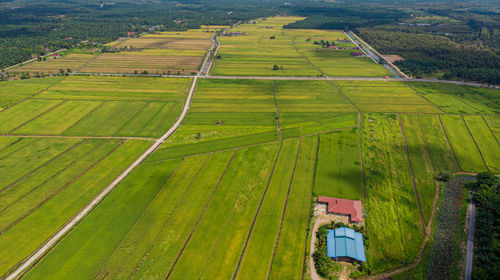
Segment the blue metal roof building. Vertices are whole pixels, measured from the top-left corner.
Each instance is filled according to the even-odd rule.
[[[327,253],[328,257],[334,258],[341,257],[348,257],[356,260],[365,262],[366,260],[363,239],[363,235],[351,229],[345,227],[341,227],[333,230],[328,230],[327,239]]]

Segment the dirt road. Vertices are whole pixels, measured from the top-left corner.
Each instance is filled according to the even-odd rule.
[[[471,200],[470,205],[468,210],[469,212],[469,223],[468,227],[469,229],[467,243],[466,261],[465,266],[465,280],[471,280],[471,276],[473,260],[473,248],[475,225],[475,209],[474,190],[471,194]]]

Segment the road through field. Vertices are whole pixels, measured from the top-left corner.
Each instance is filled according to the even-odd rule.
[[[465,280],[470,280],[471,278],[472,267],[473,261],[473,250],[474,246],[473,244],[474,240],[475,218],[475,209],[474,190],[471,194],[471,198],[469,210],[469,223],[468,227],[469,229],[468,233],[467,246],[466,258],[465,269]]]
[[[118,184],[162,144],[166,139],[172,135],[183,122],[189,110],[198,78],[201,73],[194,78],[183,108],[179,116],[176,121],[168,131],[160,138],[156,140],[150,147],[109,185],[105,189],[70,220],[56,233],[51,237],[41,246],[36,250],[21,264],[9,275],[4,280],[11,280],[15,279],[22,274],[23,271],[33,265],[51,249],[59,240],[72,230],[72,228],[76,225],[110,193]]]

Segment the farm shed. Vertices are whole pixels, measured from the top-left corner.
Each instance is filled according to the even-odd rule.
[[[327,239],[327,256],[334,259],[345,258],[353,259],[357,261],[365,262],[366,260],[363,239],[363,235],[351,229],[345,227],[341,227],[333,230],[328,230]]]
[[[327,213],[346,215],[349,216],[351,222],[356,223],[360,223],[363,221],[362,214],[362,208],[361,201],[345,199],[336,198],[320,196],[318,198],[318,203],[327,203]]]
[[[352,52],[351,55],[355,57],[363,56],[364,54],[360,52]]]

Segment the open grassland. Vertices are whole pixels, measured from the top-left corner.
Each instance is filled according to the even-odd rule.
[[[415,181],[421,204],[423,214],[425,222],[429,222],[436,191],[436,184],[433,177],[444,171],[453,172],[457,171],[452,155],[441,128],[437,117],[432,115],[402,115],[400,116],[406,138],[409,154],[415,177]]]
[[[315,182],[313,190],[316,195],[343,198],[357,200],[363,200],[363,186],[360,159],[359,132],[357,128],[353,128],[319,135],[319,143],[317,167],[316,168]]]
[[[61,140],[28,139],[15,142],[2,151],[7,153],[8,168],[0,170],[0,174],[9,173],[1,176],[12,178],[1,192],[2,210],[0,241],[0,274],[2,275],[27,256],[62,226],[65,222],[82,208],[131,163],[149,146],[149,142],[132,140],[126,142],[114,140]],[[15,177],[11,175],[13,166],[23,166]],[[15,145],[24,145],[21,149],[16,149]],[[32,152],[28,153],[31,148]]]
[[[479,149],[488,169],[494,173],[500,173],[500,142],[496,138],[488,126],[484,119],[480,116],[464,116],[464,120],[476,144]]]
[[[393,82],[389,83],[385,82],[342,81],[334,82],[340,91],[346,95],[362,112],[394,112],[417,113],[437,113],[442,112],[412,89],[403,83],[397,82]]]
[[[299,279],[303,276],[303,271],[306,247],[306,240],[310,211],[310,207],[317,148],[317,136],[305,137],[301,140],[299,155],[296,164],[292,183],[290,186],[288,198],[275,251],[269,273],[269,279]]]
[[[446,133],[459,165],[462,171],[479,172],[486,171],[485,163],[479,150],[465,123],[464,119],[460,116],[445,115],[440,117],[445,129]],[[476,128],[470,128],[473,130]]]
[[[367,248],[367,259],[375,271],[382,271],[414,261],[423,238],[423,234],[418,205],[413,187],[399,122],[395,114],[369,114],[363,116],[362,135],[363,154],[366,179],[366,200],[364,204],[364,211],[366,215],[366,225],[370,242]]]
[[[102,77],[68,77],[63,81],[38,95],[34,98],[26,100],[0,113],[1,134],[42,135],[97,136],[130,136],[159,137],[170,127],[177,117],[182,107],[190,83],[190,79],[131,78]]]
[[[47,57],[46,61],[37,61],[20,66],[9,70],[11,72],[28,72],[32,74],[38,73],[43,74],[59,74],[61,69],[65,72],[79,71],[80,68],[90,61],[96,57],[96,55],[88,54],[81,54],[73,53],[62,56],[56,58],[51,56]]]
[[[300,134],[305,135],[312,133],[332,130],[356,125],[356,118],[355,109],[328,81],[274,81],[274,89],[277,105],[279,109],[280,123],[282,129],[293,128],[299,128]]]
[[[423,95],[423,97],[431,102],[447,113],[458,114],[500,114],[500,91],[498,90],[467,87],[453,84],[437,83],[432,83],[410,82],[408,85]]]

